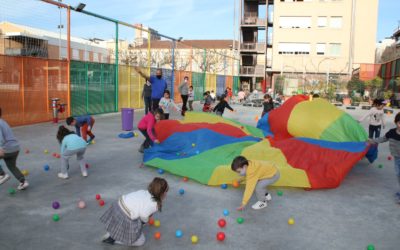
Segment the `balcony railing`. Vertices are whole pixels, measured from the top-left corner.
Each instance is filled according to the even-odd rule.
[[[255,66],[241,66],[240,70],[240,74],[242,75],[257,76],[264,76],[265,66],[263,65],[257,65]]]
[[[241,46],[241,50],[244,51],[255,51],[260,53],[264,53],[265,51],[265,43],[242,43]]]
[[[243,25],[247,25],[262,26],[266,26],[266,19],[250,16],[246,17],[246,15],[242,20],[241,24]]]

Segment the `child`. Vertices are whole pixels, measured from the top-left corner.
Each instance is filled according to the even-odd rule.
[[[369,139],[369,142],[374,144],[379,143],[381,143],[389,141],[389,147],[391,155],[394,157],[394,163],[395,171],[396,173],[399,186],[400,186],[400,111],[395,117],[394,122],[396,126],[396,128],[391,129],[382,137],[374,139]],[[396,194],[397,200],[400,205],[400,189]]]
[[[162,210],[162,203],[165,199],[169,188],[167,181],[164,179],[155,177],[146,190],[141,190],[124,195],[123,195],[115,202],[111,206],[101,217],[100,221],[105,224],[107,233],[103,236],[103,242],[109,244],[115,244],[113,243],[129,246],[142,246],[145,242],[145,237],[143,233],[143,226],[155,212]]]
[[[145,149],[149,147],[152,143],[152,142],[156,143],[160,143],[159,142],[154,135],[154,131],[153,133],[155,123],[163,119],[163,110],[160,108],[150,112],[141,119],[138,125],[138,128],[143,135],[145,136],[145,140],[142,144],[139,150],[140,153],[143,153]]]
[[[233,161],[231,165],[231,169],[236,172],[240,174],[241,176],[245,176],[246,184],[245,190],[241,206],[236,210],[243,210],[246,205],[250,199],[255,189],[256,194],[258,201],[251,207],[256,210],[261,209],[267,206],[267,201],[270,201],[272,198],[266,189],[270,185],[276,182],[280,178],[280,174],[276,167],[271,162],[263,161],[248,161],[245,157],[241,156],[237,156]]]
[[[222,116],[224,112],[225,108],[227,108],[232,111],[234,111],[231,107],[226,100],[227,97],[224,95],[223,94],[220,98],[220,102],[214,107],[213,112],[216,112],[217,115]]]
[[[211,93],[209,93],[210,97],[212,98],[212,102],[215,102],[216,98],[216,95],[212,89]]]
[[[211,112],[212,108],[211,110],[211,105],[213,101],[209,91],[206,91],[203,95],[204,101],[205,101],[203,106],[203,110],[201,111],[206,112]]]
[[[381,128],[385,128],[384,118],[384,114],[383,109],[385,104],[384,104],[382,99],[375,99],[373,102],[373,106],[366,115],[364,115],[360,120],[359,118],[359,122],[362,122],[365,118],[369,117],[369,139],[372,139],[380,137]]]
[[[169,90],[165,90],[164,93],[164,97],[162,97],[159,103],[160,109],[161,107],[164,113],[164,119],[168,120],[169,119],[170,109],[171,107],[175,107],[175,108],[178,112],[182,111],[180,109],[175,103],[171,98],[170,100],[170,94]]]
[[[85,115],[87,116],[72,117],[68,117],[66,120],[67,125],[71,126],[75,126],[77,135],[82,137],[89,144],[95,137],[95,136],[92,132],[92,131],[95,121],[93,117],[89,115]],[[87,140],[87,139],[87,135],[89,135],[91,139]]]
[[[142,94],[142,97],[144,101],[145,107],[145,114],[147,114],[149,110],[150,112],[151,110],[151,101],[152,87],[150,82],[148,81],[147,80],[145,85],[144,83]]]
[[[10,171],[19,182],[20,183],[17,188],[18,190],[22,190],[26,189],[29,185],[24,176],[16,165],[17,158],[20,150],[20,146],[18,141],[14,135],[10,127],[6,121],[1,118],[2,111],[0,107],[0,160],[3,158],[7,166]],[[5,173],[0,165],[0,185],[4,183],[10,179],[9,175]]]
[[[262,118],[265,114],[274,109],[274,106],[272,98],[269,94],[265,94],[264,97],[263,107],[263,111],[261,116]]]
[[[61,172],[57,174],[59,178],[64,179],[68,179],[69,159],[74,155],[76,155],[81,169],[82,176],[87,177],[88,175],[84,158],[85,150],[86,152],[87,143],[80,137],[73,132],[69,130],[64,126],[60,126],[57,135],[57,139],[61,145],[61,155],[62,159]]]
[[[192,111],[193,111],[193,107],[194,95],[193,86],[190,86],[189,89],[188,99],[189,105],[189,110]]]

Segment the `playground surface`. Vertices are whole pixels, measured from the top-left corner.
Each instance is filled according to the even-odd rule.
[[[22,148],[18,162],[20,169],[29,171],[28,180],[31,186],[25,191],[18,191],[13,195],[8,194],[8,188],[16,188],[17,182],[13,177],[0,187],[0,249],[25,249],[57,250],[70,249],[131,249],[123,246],[109,246],[100,241],[105,231],[98,219],[119,196],[139,189],[144,189],[155,176],[165,177],[171,186],[162,211],[154,216],[161,222],[161,227],[145,226],[146,243],[141,249],[266,249],[303,250],[366,249],[371,243],[378,250],[398,250],[400,245],[400,205],[395,202],[394,194],[398,187],[392,161],[388,160],[389,151],[387,143],[379,146],[380,153],[377,161],[371,165],[364,158],[352,169],[339,188],[308,191],[302,189],[286,188],[272,188],[273,199],[266,209],[255,211],[250,206],[256,201],[254,196],[244,212],[235,211],[241,202],[243,188],[235,189],[230,186],[226,189],[202,185],[191,180],[184,182],[182,178],[168,173],[161,175],[152,167],[141,167],[143,155],[137,152],[143,140],[142,136],[126,139],[118,138],[121,128],[121,114],[115,113],[95,117],[96,143],[88,147],[86,158],[90,166],[88,178],[82,177],[75,159],[71,160],[68,181],[57,178],[60,167],[60,160],[53,157],[52,152],[60,153],[56,137],[57,125],[46,123],[13,128]],[[234,105],[233,108],[241,112],[226,112],[224,116],[251,125],[256,125],[255,117],[261,114],[262,108],[245,107]],[[367,111],[358,109],[345,111],[357,119]],[[385,116],[387,127],[383,132],[393,127],[394,114]],[[227,235],[224,242],[216,241],[216,235],[220,230]],[[143,115],[143,110],[136,110],[135,115],[135,126]],[[99,206],[95,194],[100,194],[106,203],[104,207]],[[223,217],[227,222],[226,228],[219,228],[217,221]],[[77,208],[77,203],[81,199],[86,202],[86,209]],[[191,235],[196,235],[200,238],[196,246],[191,243]],[[178,239],[174,236],[177,229],[183,230],[183,237]],[[53,201],[59,201],[61,206],[57,211],[52,208]],[[161,240],[155,240],[152,235],[157,231],[161,232]],[[61,219],[56,222],[51,218],[56,212]],[[243,225],[236,222],[238,217],[244,217]],[[290,217],[296,221],[294,225],[287,224]],[[185,190],[184,196],[177,193],[181,187]],[[172,114],[171,119],[181,119],[178,114]],[[50,167],[49,172],[42,169],[47,163]],[[223,209],[228,209],[231,213],[225,217]],[[283,192],[282,196],[275,195],[278,190]]]

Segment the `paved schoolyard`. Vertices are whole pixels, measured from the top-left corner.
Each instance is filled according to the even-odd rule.
[[[167,179],[170,185],[170,190],[162,213],[155,215],[161,222],[160,228],[145,227],[147,241],[143,249],[299,249],[316,250],[327,249],[366,249],[368,244],[373,244],[378,249],[392,250],[400,249],[400,205],[396,204],[393,196],[398,187],[392,161],[388,161],[388,144],[380,145],[380,155],[377,162],[370,166],[365,159],[357,163],[338,189],[306,191],[301,189],[283,188],[283,197],[276,196],[274,191],[273,201],[266,209],[259,211],[248,210],[236,213],[235,209],[240,203],[243,190],[230,188],[226,190],[216,187],[209,187],[191,181],[183,182],[181,178],[167,173],[161,176]],[[19,139],[23,148],[18,163],[21,168],[29,171],[28,179],[31,185],[28,190],[10,196],[6,190],[18,184],[14,178],[0,186],[0,249],[58,249],[129,249],[125,247],[104,245],[100,240],[104,230],[98,219],[111,203],[121,195],[139,189],[144,189],[154,176],[160,176],[154,168],[140,168],[142,157],[137,151],[143,137],[123,140],[116,137],[121,131],[120,114],[109,114],[95,117],[96,144],[89,146],[86,156],[90,165],[89,175],[86,179],[81,176],[75,159],[71,161],[70,180],[61,180],[56,177],[60,166],[60,160],[52,157],[52,152],[58,152],[58,145],[55,137],[57,126],[47,123],[14,128],[14,132]],[[238,111],[234,113],[226,112],[226,116],[246,123],[255,125],[254,117],[261,114],[261,108],[254,108],[234,106]],[[227,225],[223,230],[218,227],[217,220],[223,217],[223,209],[230,209],[230,215],[226,217]],[[217,242],[215,236],[218,231],[225,231],[226,237],[225,242]],[[107,204],[100,208],[95,199],[95,194],[101,194]],[[356,118],[360,117],[365,111],[359,109],[347,111]],[[193,233],[199,237],[199,243],[193,246],[189,238]],[[84,209],[77,208],[78,199],[83,199],[88,206]],[[57,211],[52,208],[52,201],[59,201],[62,205]],[[185,235],[180,239],[175,238],[176,229],[181,229]],[[157,241],[152,236],[156,230],[162,233],[161,239]],[[135,124],[143,114],[143,111],[135,111]],[[53,213],[58,213],[61,219],[57,223],[52,220]],[[289,227],[287,220],[292,216],[295,220],[295,225]],[[388,128],[392,127],[393,115],[387,117]],[[244,223],[239,225],[235,220],[240,216],[244,218]],[[185,193],[182,197],[177,193],[180,188],[185,188]],[[50,172],[43,171],[44,164],[50,165]],[[30,154],[24,153],[25,149],[30,149]],[[49,150],[50,154],[43,154],[45,149]],[[378,168],[378,164],[383,164],[383,168]],[[176,114],[171,118],[180,118]]]

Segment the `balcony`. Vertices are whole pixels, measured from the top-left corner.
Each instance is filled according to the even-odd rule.
[[[240,47],[241,51],[244,52],[251,52],[262,53],[260,54],[265,53],[266,47],[265,48],[266,44],[264,43],[242,43]]]
[[[241,21],[241,25],[244,26],[261,26],[265,27],[267,23],[267,20],[264,18],[260,18],[258,17],[258,13],[254,12],[255,13],[245,13],[244,16]]]
[[[241,66],[240,71],[240,75],[243,76],[248,76],[252,77],[256,76],[263,77],[265,73],[265,66],[263,65],[258,65],[254,66]]]

